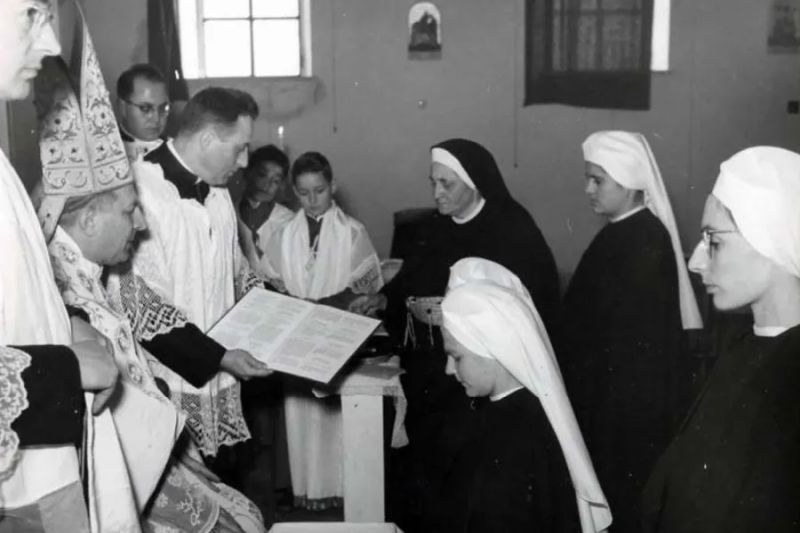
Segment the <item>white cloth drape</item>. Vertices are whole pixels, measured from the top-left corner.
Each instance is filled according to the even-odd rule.
[[[757,251],[797,277],[800,277],[800,154],[782,148],[761,146],[745,149],[720,165],[720,172],[712,192],[717,199],[730,210],[737,227],[743,236]]]
[[[139,160],[132,165],[139,193],[139,201],[143,208],[148,226],[148,238],[143,239],[134,257],[134,268],[143,279],[187,315],[190,320],[205,332],[235,304],[234,278],[237,272],[236,255],[243,259],[238,243],[237,219],[228,190],[212,186],[204,205],[192,199],[181,199],[177,188],[164,177],[163,171],[159,165]]]
[[[2,256],[0,263],[0,345],[71,344],[70,322],[54,281],[52,269],[38,219],[26,191],[4,153],[0,149],[0,249]],[[18,451],[16,466],[0,484],[0,507],[16,507],[32,503],[52,492],[80,480],[76,450],[72,445],[62,446],[45,446]]]
[[[703,327],[702,320],[689,277],[677,227],[667,192],[658,165],[647,140],[642,134],[622,131],[600,131],[592,134],[583,143],[584,160],[601,166],[611,178],[625,188],[644,191],[645,204],[662,223],[670,236],[677,267],[681,316],[684,329],[699,329]]]
[[[312,252],[309,241],[309,231],[305,213],[301,209],[283,230],[281,238],[272,248],[279,248],[280,264],[280,277],[291,295],[302,298],[319,299],[338,293],[349,287],[358,293],[376,292],[382,285],[379,260],[366,231],[361,223],[346,214],[335,204],[323,215],[316,255]],[[320,399],[305,391],[288,389],[285,398],[286,425],[292,485],[294,494],[312,500],[343,496],[343,438],[341,406],[329,398]]]
[[[175,407],[157,388],[146,358],[137,348],[137,343],[125,318],[120,318],[108,304],[101,282],[102,268],[86,259],[77,245],[63,229],[58,227],[49,245],[54,271],[66,303],[85,310],[91,319],[91,325],[111,342],[113,356],[120,373],[120,377],[114,403],[99,415],[87,417],[86,467],[90,517],[96,531],[135,532],[141,530],[140,517],[165,469],[173,447],[183,427],[184,419]]]
[[[608,528],[612,521],[610,509],[598,481],[569,400],[555,356],[543,323],[527,291],[515,275],[500,265],[484,259],[468,258],[459,261],[452,267],[448,291],[442,304],[444,328],[463,345],[477,355],[498,361],[509,373],[538,398],[560,444],[574,485],[583,533],[595,533]]]
[[[295,214],[291,210],[276,202],[268,218],[257,230],[258,244],[255,243],[250,229],[240,219],[239,226],[239,234],[241,239],[243,251],[251,266],[257,274],[268,279],[278,278],[278,271],[280,266],[279,257],[272,257],[273,251],[271,244],[274,239],[280,239],[281,231],[293,218]]]
[[[318,299],[335,294],[349,287],[356,293],[376,292],[382,285],[380,262],[363,224],[347,215],[335,203],[323,215],[316,254],[309,241],[309,230],[305,213],[301,209],[286,226],[280,239],[279,274],[288,291],[291,295],[303,298]]]

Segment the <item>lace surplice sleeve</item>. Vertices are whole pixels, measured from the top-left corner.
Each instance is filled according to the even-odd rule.
[[[220,362],[226,351],[224,347],[209,337],[187,319],[181,311],[169,303],[140,277],[129,271],[109,278],[108,292],[114,306],[126,315],[132,327],[135,337],[146,350],[160,362],[169,368],[195,387],[201,387],[219,371]]]
[[[13,466],[17,448],[24,446],[76,444],[80,442],[83,429],[84,403],[78,362],[73,352],[67,346],[51,345],[33,345],[12,347],[0,346],[0,477]]]
[[[12,429],[12,425],[28,405],[27,393],[22,377],[22,372],[30,366],[31,356],[20,350],[0,346],[0,405],[3,405],[0,409],[0,478],[14,466],[20,440],[16,432]]]

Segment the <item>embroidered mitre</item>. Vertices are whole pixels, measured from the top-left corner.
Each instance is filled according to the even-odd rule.
[[[38,215],[48,241],[55,230],[66,200],[70,197],[87,195],[111,190],[133,182],[129,164],[94,47],[79,5],[75,1],[76,17],[75,44],[70,68],[61,57],[45,57],[41,71],[35,82],[36,103],[40,118],[40,156],[43,169]]]

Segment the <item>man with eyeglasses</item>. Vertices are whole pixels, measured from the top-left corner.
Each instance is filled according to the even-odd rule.
[[[120,75],[117,82],[118,110],[121,134],[128,156],[132,160],[147,154],[161,145],[165,140],[163,136],[170,110],[170,104],[165,80],[161,72],[154,66],[147,64],[135,64]]]
[[[31,202],[20,179],[4,153],[0,150],[0,357],[0,520],[0,533],[22,531],[80,533],[90,531],[79,473],[79,462],[76,446],[82,439],[85,408],[83,391],[105,391],[95,396],[94,411],[99,412],[104,398],[113,391],[118,375],[107,346],[96,331],[80,319],[70,320],[55,283],[44,238]],[[52,27],[52,3],[44,0],[0,0],[0,104],[28,96],[45,57],[59,54],[62,50]]]

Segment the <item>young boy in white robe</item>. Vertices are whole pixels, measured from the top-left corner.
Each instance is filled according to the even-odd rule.
[[[277,257],[281,284],[290,295],[344,308],[359,295],[377,292],[383,284],[378,256],[362,223],[346,214],[333,199],[336,188],[330,163],[321,153],[309,152],[298,157],[291,169],[294,191],[302,207],[284,229],[280,239],[273,241],[271,257]],[[342,428],[341,409],[337,398],[323,400],[316,398],[301,384],[295,387],[288,383],[285,404],[292,485],[296,503],[313,508],[322,508],[340,504],[343,495],[342,460]]]

